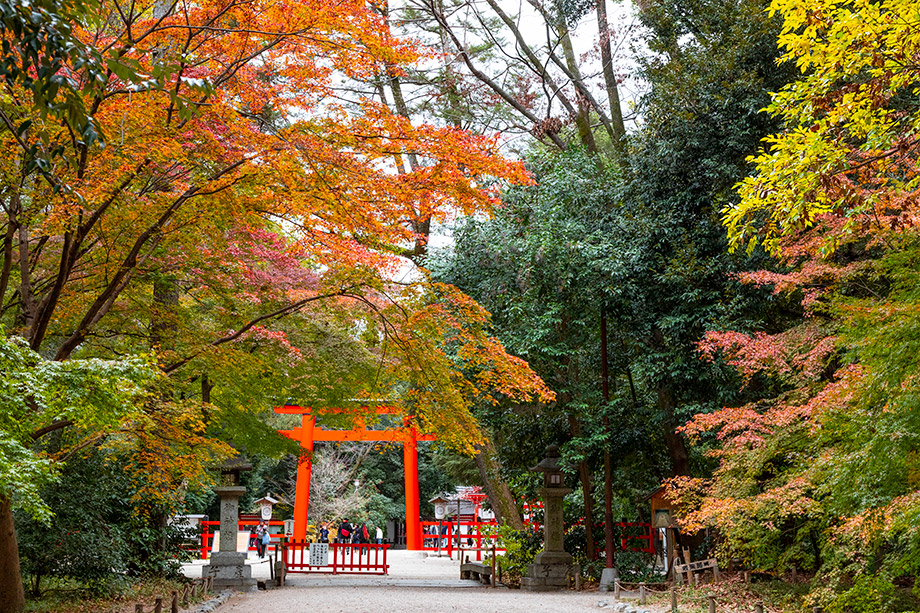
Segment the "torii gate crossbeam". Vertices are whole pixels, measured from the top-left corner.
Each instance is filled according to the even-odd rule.
[[[406,522],[406,544],[408,550],[422,550],[419,496],[417,442],[435,440],[434,434],[419,435],[416,428],[407,421],[403,428],[391,430],[365,430],[363,419],[357,418],[353,430],[326,430],[316,426],[316,419],[310,407],[286,405],[275,408],[275,412],[281,414],[301,414],[302,426],[288,430],[278,430],[281,434],[300,442],[301,447],[311,457],[315,441],[327,442],[358,441],[399,442],[403,443]],[[297,471],[294,516],[294,540],[305,540],[306,535],[312,462],[309,457],[299,462]],[[378,406],[375,411],[379,414],[389,414],[397,412],[392,407]],[[343,412],[339,408],[334,412]]]

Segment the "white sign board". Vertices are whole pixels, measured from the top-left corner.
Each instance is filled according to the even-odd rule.
[[[294,532],[294,519],[284,520],[284,532],[285,536],[291,537]]]
[[[273,505],[269,502],[261,502],[261,518],[264,520],[270,520],[272,516],[272,509]]]
[[[314,542],[310,544],[309,555],[309,566],[328,566],[328,559],[329,543],[318,543]]]

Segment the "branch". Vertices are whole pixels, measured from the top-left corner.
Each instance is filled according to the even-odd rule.
[[[99,294],[69,338],[66,339],[57,352],[54,360],[66,360],[82,341],[86,333],[101,316],[114,299],[125,287],[125,279],[138,264],[138,256],[146,243],[163,228],[182,206],[186,202],[199,195],[206,195],[220,190],[203,191],[202,186],[193,186],[188,189],[171,204],[154,223],[149,226],[135,241],[133,247],[124,259],[118,270],[112,277],[103,291]],[[227,175],[258,155],[244,157],[209,178],[207,182],[213,182]]]
[[[542,124],[541,120],[483,72],[476,68],[462,44],[448,24],[445,17],[434,6],[433,2],[429,2],[428,6],[432,14],[453,41],[461,58],[474,76],[494,91],[511,106],[535,125]],[[567,150],[567,145],[555,133],[547,133],[549,137],[560,150]]]
[[[347,292],[356,288],[343,289],[336,292],[309,297],[278,309],[272,312],[254,318],[234,332],[219,338],[208,344],[206,348],[213,348],[240,338],[245,333],[261,322],[271,319],[283,317],[299,310],[311,302],[339,296],[347,295]],[[169,365],[162,367],[162,372],[168,374],[183,366],[202,353],[204,349],[197,351],[182,359]]]
[[[71,420],[59,420],[53,422],[50,424],[32,432],[30,436],[33,440],[37,440],[48,433],[68,427],[75,423]]]

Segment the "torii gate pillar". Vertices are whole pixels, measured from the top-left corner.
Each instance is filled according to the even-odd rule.
[[[406,542],[407,550],[422,550],[422,544],[420,514],[417,445],[417,433],[414,426],[411,430],[411,436],[403,441],[405,494],[406,524]]]
[[[314,444],[315,416],[303,414],[299,440],[302,452],[306,452],[307,457],[299,457],[296,479],[295,505],[293,517],[294,523],[293,539],[302,541],[306,539],[306,535],[312,467],[312,455]]]
[[[362,420],[358,419],[353,430],[326,430],[316,427],[314,415],[310,414],[310,408],[289,405],[275,408],[276,413],[302,414],[302,426],[291,430],[281,430],[280,433],[299,442],[308,457],[299,458],[295,498],[293,540],[304,541],[306,537],[313,449],[315,441],[375,441],[398,442],[403,443],[406,522],[406,545],[408,550],[422,550],[420,511],[417,445],[418,440],[435,440],[433,435],[418,435],[417,429],[407,422],[406,427],[398,430],[365,430]],[[377,413],[393,413],[393,409],[386,407],[377,407]]]

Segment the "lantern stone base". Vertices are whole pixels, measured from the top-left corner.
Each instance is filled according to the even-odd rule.
[[[618,578],[616,568],[603,568],[600,580],[599,591],[604,592],[610,591],[613,587],[614,583]]]
[[[529,591],[555,591],[568,589],[568,575],[573,562],[572,556],[564,552],[543,552],[535,557],[534,563],[530,565],[527,575],[522,578],[521,589]]]
[[[245,564],[247,554],[243,552],[213,552],[207,565],[202,568],[202,577],[213,577],[213,587],[226,587],[247,591],[255,588],[256,582],[252,577],[252,568]]]

